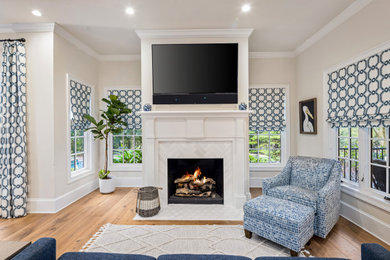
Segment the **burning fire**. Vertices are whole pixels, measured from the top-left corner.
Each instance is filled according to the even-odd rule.
[[[198,179],[198,177],[202,174],[200,169],[198,166],[197,169],[195,171],[193,177],[194,175],[194,179]]]

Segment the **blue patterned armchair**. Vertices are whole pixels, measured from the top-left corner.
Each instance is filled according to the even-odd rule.
[[[263,180],[263,194],[269,196],[287,200],[313,208],[315,213],[314,230],[314,234],[320,237],[325,238],[338,220],[340,207],[340,197],[341,165],[337,160],[317,158],[299,156],[289,157],[287,164],[280,174],[274,177]]]

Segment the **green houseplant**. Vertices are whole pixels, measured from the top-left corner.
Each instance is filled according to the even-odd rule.
[[[127,108],[126,104],[120,101],[116,95],[110,95],[108,99],[103,97],[102,101],[106,103],[107,106],[105,110],[101,110],[101,120],[99,121],[92,116],[88,114],[84,114],[84,118],[91,123],[91,127],[85,130],[87,131],[90,130],[93,135],[95,140],[104,140],[105,144],[105,151],[104,168],[100,170],[98,174],[99,178],[100,193],[112,193],[115,189],[114,180],[108,176],[111,172],[108,169],[108,139],[110,134],[119,134],[123,131],[123,127],[125,127],[129,124],[123,120],[123,115],[131,113],[131,110]]]

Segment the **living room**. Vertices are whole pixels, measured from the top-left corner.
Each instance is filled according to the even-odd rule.
[[[390,241],[390,123],[390,23],[387,17],[390,2],[386,0],[275,0],[156,1],[146,0],[84,1],[2,0],[0,4],[1,80],[0,132],[1,190],[0,249],[11,259],[197,259],[266,259],[270,257],[322,257],[348,259],[389,259]]]

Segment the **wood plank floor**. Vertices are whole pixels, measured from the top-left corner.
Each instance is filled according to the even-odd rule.
[[[54,237],[57,241],[57,255],[59,256],[65,252],[72,251],[78,251],[101,226],[107,223],[133,225],[142,225],[147,224],[160,225],[174,224],[181,225],[216,224],[243,224],[239,221],[132,221],[135,214],[135,205],[137,188],[118,188],[113,194],[103,195],[96,190],[66,208],[55,214],[30,214],[23,218],[4,220],[0,219],[0,240],[15,240],[34,241],[41,237]],[[357,226],[343,218],[341,218],[326,240],[315,237],[308,248],[313,256],[332,257],[343,257],[353,259],[360,259],[360,244],[365,242],[374,243],[378,243],[390,250],[390,247]],[[261,189],[251,189],[253,198],[261,194]]]

